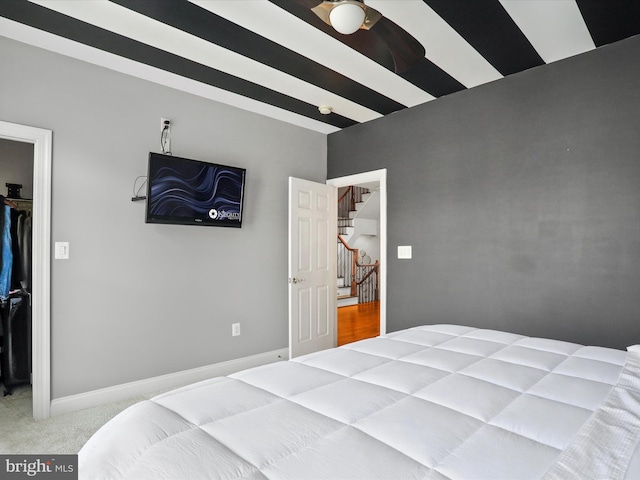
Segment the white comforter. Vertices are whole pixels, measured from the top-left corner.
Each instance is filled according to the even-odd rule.
[[[415,328],[188,386],[132,406],[100,429],[80,451],[79,464],[81,479],[203,479],[207,478],[296,479],[369,479],[378,478],[471,479],[580,478],[623,478],[639,439],[640,399],[638,366],[627,365],[627,352],[459,326],[437,325]],[[611,447],[591,448],[595,421],[597,437],[613,430]],[[620,407],[614,395],[622,389],[627,403]],[[626,383],[620,386],[621,371]]]

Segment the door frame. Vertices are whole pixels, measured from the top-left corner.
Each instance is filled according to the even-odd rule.
[[[51,235],[52,131],[23,125],[0,121],[0,138],[34,144],[33,203],[32,244],[32,292],[36,293],[32,296],[32,375],[33,397],[33,417],[37,420],[49,418],[51,401],[50,376],[50,307]]]
[[[337,187],[344,187],[366,183],[378,183],[379,187],[380,203],[379,234],[380,242],[380,258],[379,281],[380,317],[380,335],[386,334],[387,325],[386,314],[387,286],[387,183],[387,168],[373,171],[329,179],[325,182],[329,185]]]

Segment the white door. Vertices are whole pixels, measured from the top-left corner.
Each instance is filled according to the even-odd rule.
[[[336,312],[337,292],[336,260],[337,256],[337,192],[336,187],[291,177],[289,181],[289,355],[290,358],[337,346]]]

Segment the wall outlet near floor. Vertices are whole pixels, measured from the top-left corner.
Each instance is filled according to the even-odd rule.
[[[240,323],[236,323],[232,324],[232,336],[238,336],[241,334]]]

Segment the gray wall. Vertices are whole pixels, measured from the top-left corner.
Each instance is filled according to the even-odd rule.
[[[0,120],[53,130],[53,188],[52,241],[70,241],[70,259],[52,261],[52,399],[287,347],[288,343],[287,293],[287,185],[289,175],[323,182],[326,177],[326,136],[71,59],[0,37],[0,63],[3,67],[0,94]],[[243,228],[235,229],[144,224],[144,202],[132,203],[134,179],[146,173],[148,151],[159,151],[160,117],[172,118],[172,151],[176,155],[246,167],[247,179]],[[242,336],[231,338],[231,323],[241,322]]]
[[[425,323],[464,324],[620,348],[640,341],[640,90],[640,36],[583,55],[532,70],[329,135],[328,142],[328,178],[383,168],[388,168],[388,323],[390,331]],[[413,245],[413,260],[397,260],[396,246]]]

